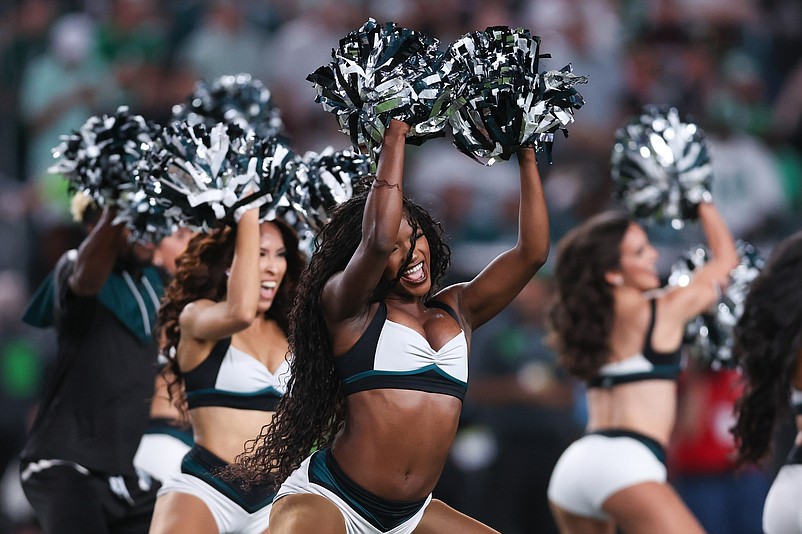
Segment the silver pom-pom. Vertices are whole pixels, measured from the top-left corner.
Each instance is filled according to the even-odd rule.
[[[682,122],[676,107],[644,106],[641,114],[631,120],[629,124],[617,130],[611,157],[611,173],[615,189],[615,195],[635,217],[650,219],[660,222],[669,221],[674,228],[682,228],[687,220],[696,220],[698,204],[711,199],[712,170],[708,148],[703,131],[694,122]]]
[[[152,200],[162,208],[166,216],[174,219],[177,225],[189,227],[196,231],[207,231],[235,221],[238,209],[269,192],[259,193],[261,170],[265,164],[264,158],[260,151],[259,142],[252,132],[247,133],[236,125],[219,123],[208,132],[203,124],[191,125],[185,122],[175,122],[164,130],[162,148],[153,158],[149,180],[154,181],[149,188]]]
[[[486,165],[491,165],[499,159],[508,160],[520,147],[533,146],[538,150],[545,150],[548,160],[554,132],[560,130],[567,135],[565,126],[573,121],[573,112],[585,103],[574,86],[587,81],[587,77],[573,74],[570,64],[559,71],[538,72],[540,37],[531,35],[527,29],[499,26],[467,34],[450,45],[446,53],[443,70],[448,72],[448,80],[454,87],[454,93],[457,103],[449,119],[456,147],[470,157]]]
[[[685,341],[691,356],[714,370],[734,367],[735,363],[732,357],[733,335],[734,326],[742,314],[745,301],[752,283],[764,267],[764,261],[753,245],[743,241],[736,242],[740,262],[730,273],[730,284],[722,294],[713,311],[701,315],[690,321],[686,328]],[[668,282],[670,286],[687,286],[696,271],[711,259],[708,249],[702,245],[697,245],[682,254],[672,267]]]
[[[78,130],[61,137],[62,141],[52,152],[57,162],[49,168],[49,172],[63,174],[68,181],[70,192],[83,192],[94,200],[98,207],[115,206],[124,211],[128,209],[133,195],[139,188],[141,161],[159,147],[160,126],[137,115],[131,114],[128,107],[120,106],[113,115],[98,115],[90,117]]]
[[[331,211],[336,206],[352,197],[356,183],[371,177],[371,159],[352,150],[334,151],[332,147],[328,147],[320,153],[310,152],[304,154],[296,181],[293,185],[291,197],[295,209],[300,212],[312,231],[317,232],[329,220]]]
[[[409,143],[419,144],[430,138],[443,135],[451,102],[450,87],[440,69],[443,55],[438,49],[438,41],[416,31],[400,27],[391,21],[381,26],[372,17],[358,29],[351,32],[341,39],[338,48],[332,50],[332,61],[306,77],[315,85],[317,92],[316,102],[322,104],[324,110],[335,114],[342,132],[349,135],[354,146],[376,159],[385,129],[393,118],[407,122],[412,126],[406,138]]]
[[[194,92],[187,98],[185,103],[174,105],[172,120],[177,121],[186,121],[189,125],[204,124],[208,130],[218,123],[234,124],[245,130],[253,130],[258,137],[264,138],[277,136],[283,133],[284,127],[279,110],[275,105],[270,91],[261,81],[253,78],[250,74],[243,73],[235,75],[223,75],[210,84],[201,81],[196,84]]]

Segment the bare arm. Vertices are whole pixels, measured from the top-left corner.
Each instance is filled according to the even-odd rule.
[[[238,224],[234,256],[229,272],[226,298],[219,302],[204,299],[193,302],[186,306],[180,316],[180,325],[182,332],[182,339],[191,338],[196,340],[215,341],[229,336],[248,327],[256,317],[259,298],[260,275],[259,271],[260,245],[258,209],[251,209],[244,213]]]
[[[455,296],[463,316],[474,330],[492,318],[508,305],[531,279],[546,261],[549,253],[549,228],[548,215],[541,182],[533,148],[518,150],[521,190],[520,195],[518,237],[515,247],[503,253],[496,258],[471,281],[463,285],[454,287],[458,292],[461,287],[461,294]]]
[[[677,289],[667,294],[664,298],[664,306],[669,313],[686,321],[710,308],[720,296],[720,292],[728,286],[730,273],[737,265],[739,260],[733,238],[723,218],[713,204],[705,202],[699,205],[699,215],[711,253],[712,258],[696,272],[688,285]]]
[[[126,238],[123,224],[113,225],[113,221],[116,216],[116,210],[105,208],[96,224],[81,244],[79,248],[74,270],[69,279],[69,286],[72,292],[79,296],[90,296],[97,295],[105,284],[117,258],[120,249],[124,246]]]
[[[377,174],[368,196],[363,217],[361,231],[361,241],[355,253],[344,270],[331,278],[325,287],[322,295],[327,321],[332,324],[364,315],[368,311],[369,298],[380,281],[398,235],[403,211],[403,194],[402,190],[405,141],[410,126],[400,121],[392,120],[384,136]]]

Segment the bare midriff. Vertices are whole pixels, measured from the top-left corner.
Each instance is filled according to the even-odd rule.
[[[410,390],[378,389],[351,394],[347,399],[347,411],[345,428],[337,437],[332,448],[333,455],[340,467],[350,479],[366,490],[382,498],[397,501],[411,501],[425,498],[432,492],[440,476],[457,430],[462,403],[458,398],[447,395]]]
[[[245,442],[256,438],[264,426],[271,424],[274,413],[255,410],[246,410],[224,407],[201,407],[190,410],[190,415],[192,422],[195,443],[205,448],[228,463],[232,463],[238,455],[244,452]]]
[[[645,380],[631,383],[620,384],[608,389],[598,388],[590,388],[587,394],[589,418],[587,428],[589,432],[611,429],[621,429],[639,433],[651,438],[666,446],[674,426],[676,414],[677,390],[676,382],[671,380]]]

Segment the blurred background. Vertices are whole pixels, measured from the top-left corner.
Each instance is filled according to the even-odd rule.
[[[615,131],[645,104],[670,104],[705,130],[710,145],[714,176],[713,195],[736,238],[752,242],[765,257],[777,241],[802,226],[802,4],[799,0],[219,0],[5,0],[0,5],[0,390],[0,534],[39,532],[19,487],[16,458],[55,351],[51,333],[27,328],[19,320],[26,301],[63,251],[76,246],[84,236],[71,220],[65,179],[47,172],[59,136],[79,127],[91,114],[110,113],[123,103],[135,113],[163,123],[169,120],[171,108],[189,95],[198,79],[210,82],[224,74],[249,73],[270,88],[296,152],[349,147],[348,137],[337,131],[335,118],[314,102],[315,90],[305,76],[327,62],[339,39],[370,17],[419,30],[447,44],[467,32],[497,25],[524,27],[542,38],[541,52],[552,54],[540,69],[558,69],[571,62],[576,73],[590,76],[588,84],[577,86],[586,102],[568,128],[571,137],[555,139],[552,165],[541,162],[554,244],[571,226],[612,205],[609,158]],[[474,335],[469,391],[462,426],[436,495],[506,534],[555,532],[546,504],[545,489],[554,462],[567,444],[581,433],[585,421],[581,387],[562,374],[543,340],[543,316],[551,291],[549,263],[510,308]],[[680,419],[670,457],[672,479],[710,533],[759,532],[763,497],[790,436],[781,428],[775,461],[761,470],[734,471],[728,430],[738,381],[735,372],[711,373],[692,364],[682,383]],[[408,149],[408,193],[429,208],[444,225],[453,253],[452,280],[469,278],[515,238],[517,209],[517,164],[505,161],[485,168],[458,152],[446,138]],[[655,224],[647,228],[661,252],[660,268],[665,277],[682,250],[702,241],[702,232],[691,223],[680,231]]]

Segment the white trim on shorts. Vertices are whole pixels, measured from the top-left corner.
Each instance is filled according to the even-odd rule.
[[[214,518],[218,529],[219,533],[256,534],[261,534],[269,527],[269,516],[272,505],[269,504],[253,513],[248,512],[198,477],[181,472],[177,477],[170,479],[164,483],[158,493],[158,497],[173,492],[188,494],[196,497],[204,502]]]
[[[800,505],[800,495],[802,495],[802,464],[786,464],[780,469],[769,490],[764,506],[762,523],[764,532],[768,534],[802,534],[802,505]]]
[[[553,470],[548,489],[548,499],[568,512],[601,520],[611,519],[602,509],[604,502],[614,493],[637,484],[647,482],[665,483],[667,479],[666,467],[647,446],[633,437],[623,436],[610,437],[596,434],[589,434],[574,442],[564,451]]]
[[[308,472],[311,456],[305,459],[302,463],[285,481],[278,490],[274,503],[279,499],[285,496],[295,494],[311,494],[323,496],[335,504],[342,514],[346,525],[346,534],[411,534],[420,522],[432,498],[430,493],[420,510],[408,520],[394,528],[383,533],[350,507],[343,499],[328,489],[309,481]]]

